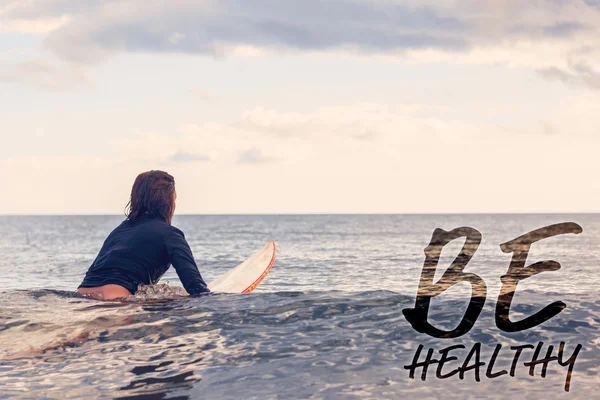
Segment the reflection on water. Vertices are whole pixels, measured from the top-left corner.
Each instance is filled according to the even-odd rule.
[[[521,320],[555,301],[563,301],[568,306],[552,319],[530,330],[508,333],[497,328],[493,317],[500,289],[500,278],[507,270],[511,258],[500,250],[499,245],[524,233],[552,223],[574,220],[574,216],[315,216],[255,217],[194,217],[180,219],[177,224],[186,232],[207,281],[240,262],[271,237],[278,239],[280,254],[272,272],[256,292],[248,295],[214,294],[198,298],[181,297],[180,288],[165,286],[145,288],[141,294],[122,302],[99,302],[73,293],[106,233],[119,218],[105,217],[28,217],[0,225],[0,283],[5,289],[0,294],[0,398],[125,398],[129,399],[240,398],[353,398],[398,398],[441,399],[530,397],[587,398],[600,391],[600,334],[600,304],[597,254],[600,249],[600,218],[593,215],[578,218],[585,233],[540,241],[532,247],[527,263],[550,259],[561,262],[562,270],[540,274],[520,283],[510,311],[511,320]],[[436,226],[449,230],[459,226],[474,226],[483,233],[483,241],[465,270],[479,274],[487,284],[487,300],[472,330],[455,339],[436,339],[414,331],[401,310],[415,306],[415,297],[427,245]],[[442,375],[461,367],[474,345],[481,343],[480,381],[476,380],[474,369],[442,379],[436,377],[438,365],[431,365],[422,382],[423,367],[416,370],[412,380],[407,369],[422,344],[421,362],[430,348],[438,361],[444,348],[463,345],[450,353],[457,358],[442,368]],[[458,284],[430,305],[429,321],[439,329],[452,330],[462,318],[471,294],[469,285]],[[541,341],[541,358],[552,345],[555,356],[562,341],[567,358],[580,343],[583,347],[575,362],[569,393],[564,390],[568,367],[549,361],[545,378],[541,378],[543,365],[536,366],[532,377],[528,365]],[[463,243],[449,244],[441,253],[436,280],[458,253]],[[489,379],[485,372],[496,348],[500,348],[492,372],[504,371],[508,373]],[[510,346],[524,348],[511,377],[515,351]],[[172,274],[165,281],[178,282]]]
[[[501,344],[505,350],[499,354],[494,370],[510,369],[514,355],[509,346],[544,343],[558,348],[561,341],[566,343],[566,356],[570,355],[577,344],[585,346],[576,361],[570,396],[598,390],[600,342],[597,333],[599,300],[585,297],[565,299],[572,307],[534,331],[509,334],[494,328],[492,305],[484,309],[481,319],[470,333],[458,339],[442,341],[417,334],[403,318],[401,310],[414,301],[411,297],[385,291],[355,293],[333,292],[296,292],[242,295],[214,295],[198,298],[117,303],[103,303],[55,291],[14,291],[2,294],[2,302],[9,305],[2,312],[0,382],[2,396],[85,397],[144,398],[149,395],[187,398],[206,397],[210,398],[231,397],[248,392],[248,397],[267,398],[276,392],[283,397],[295,397],[339,395],[359,397],[396,397],[413,393],[425,398],[465,398],[465,383],[469,394],[481,396],[500,390],[505,394],[512,390],[532,394],[564,393],[566,370],[557,363],[549,363],[547,378],[540,378],[541,365],[532,378],[523,362],[531,361],[533,350],[524,351],[514,377],[485,378],[485,367],[477,383],[473,371],[465,373],[465,379],[436,379],[433,364],[425,382],[420,381],[421,369],[416,372],[417,380],[411,380],[406,366],[410,365],[419,345],[438,350],[461,343],[466,348],[456,365],[447,364],[447,372],[461,365],[468,350],[478,341],[482,346],[482,361],[488,362],[496,345]],[[461,301],[451,301],[431,314],[431,320],[438,326],[451,326],[461,319]],[[515,307],[515,315],[527,314],[544,305],[535,302],[535,293],[525,293],[532,305]],[[27,309],[27,317],[18,312]]]

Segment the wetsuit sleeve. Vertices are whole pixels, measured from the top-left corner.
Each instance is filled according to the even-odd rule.
[[[175,269],[186,291],[192,296],[196,296],[210,291],[207,286],[200,273],[194,259],[190,248],[184,236],[183,232],[176,228],[172,227],[171,231],[167,236],[165,243],[167,252],[171,263]]]

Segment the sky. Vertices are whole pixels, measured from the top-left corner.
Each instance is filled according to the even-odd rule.
[[[122,214],[136,174],[156,168],[174,174],[178,195],[177,212],[186,214],[301,213],[552,213],[600,212],[600,0],[477,1],[439,0],[302,0],[0,0],[0,210],[0,214]]]

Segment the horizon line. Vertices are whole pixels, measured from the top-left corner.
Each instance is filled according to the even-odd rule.
[[[292,213],[288,212],[282,213],[185,213],[175,214],[175,217],[180,216],[302,216],[349,215],[421,215],[425,216],[428,215],[587,215],[600,214],[600,211],[586,211],[582,212],[362,212],[350,213],[328,212],[300,213]],[[50,213],[31,213],[27,214],[17,213],[0,213],[0,217],[19,217],[40,216],[40,217],[63,216],[126,216],[123,214],[99,213],[78,213],[72,214]]]

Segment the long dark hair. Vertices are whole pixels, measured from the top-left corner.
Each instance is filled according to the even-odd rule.
[[[139,174],[136,178],[132,188],[130,199],[127,205],[125,214],[130,221],[135,221],[139,216],[146,215],[159,218],[170,224],[175,210],[175,184],[173,176],[163,171],[152,170]]]

